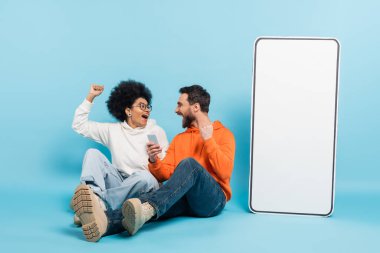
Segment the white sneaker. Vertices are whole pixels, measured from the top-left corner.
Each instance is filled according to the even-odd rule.
[[[130,235],[134,235],[143,225],[153,217],[156,213],[155,209],[147,202],[142,204],[139,198],[133,198],[128,200],[123,203],[122,211],[123,217],[122,224],[124,228],[128,231]]]
[[[82,226],[83,233],[88,241],[95,242],[99,240],[106,232],[108,223],[107,217],[105,213],[105,204],[98,196],[94,194],[91,188],[87,185],[81,184],[76,188],[72,203],[76,215],[79,219]]]

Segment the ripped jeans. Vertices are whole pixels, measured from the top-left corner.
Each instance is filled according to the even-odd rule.
[[[101,152],[96,149],[88,149],[83,160],[82,171],[80,181],[83,184],[87,184],[105,203],[107,207],[106,215],[107,215],[109,223],[110,233],[120,232],[122,230],[121,222],[122,218],[121,207],[124,201],[129,198],[137,197],[144,193],[159,189],[159,184],[152,174],[148,171],[142,170],[137,171],[130,175],[125,174],[121,172],[113,165],[109,161]]]

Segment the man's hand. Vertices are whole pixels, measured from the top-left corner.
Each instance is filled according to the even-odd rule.
[[[88,94],[86,99],[90,102],[92,103],[95,97],[99,96],[104,90],[104,86],[102,85],[95,84],[91,84],[89,93]]]
[[[206,125],[204,126],[199,126],[200,133],[203,139],[203,140],[207,140],[211,138],[213,134],[213,125]]]
[[[197,124],[201,135],[203,139],[203,140],[207,140],[211,138],[213,134],[213,127],[212,123],[208,117],[202,114],[198,114],[196,118]]]
[[[149,157],[149,161],[152,163],[155,163],[158,155],[159,154],[162,152],[162,148],[159,145],[152,142],[148,142],[147,145],[147,152]]]

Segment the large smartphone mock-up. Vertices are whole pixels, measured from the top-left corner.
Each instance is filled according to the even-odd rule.
[[[329,216],[333,212],[334,196],[335,162],[337,127],[338,85],[339,55],[340,47],[337,40],[325,38],[260,38],[255,42],[252,99],[250,184],[249,204],[250,210],[256,213],[269,213]]]

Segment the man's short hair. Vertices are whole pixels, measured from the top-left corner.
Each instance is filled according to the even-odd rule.
[[[180,88],[179,92],[182,94],[188,94],[188,102],[192,105],[196,103],[199,103],[201,111],[204,112],[208,113],[209,111],[210,99],[211,101],[210,95],[207,91],[206,89],[199,85],[191,85],[193,86],[188,86]]]

